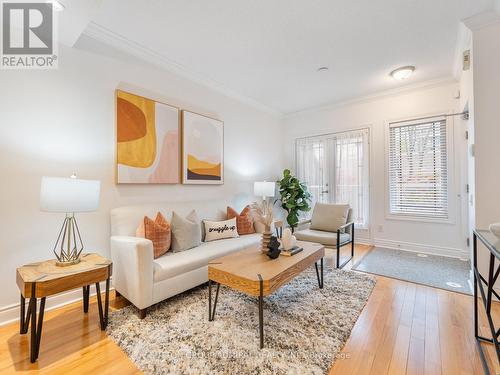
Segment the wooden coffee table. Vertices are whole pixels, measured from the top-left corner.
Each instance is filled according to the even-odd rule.
[[[26,334],[31,324],[30,359],[33,364],[38,359],[46,297],[76,288],[83,288],[83,307],[84,313],[88,312],[89,303],[90,285],[94,283],[96,288],[101,330],[105,330],[108,320],[110,279],[112,272],[112,262],[96,253],[82,254],[80,263],[64,267],[55,266],[56,260],[50,260],[42,262],[27,264],[21,267],[17,268],[16,281],[21,293],[20,304],[20,334]],[[105,307],[103,312],[99,282],[106,281]],[[40,298],[39,318],[37,322],[37,298]],[[29,298],[29,304],[27,313],[25,313],[25,298]]]
[[[259,320],[260,348],[264,348],[263,308],[264,296],[270,295],[310,266],[315,265],[319,288],[323,288],[323,258],[325,254],[324,247],[319,244],[299,241],[298,246],[303,247],[303,251],[293,256],[285,256],[281,255],[278,259],[272,260],[257,247],[236,252],[220,258],[215,259],[208,264],[209,304],[209,322],[214,320],[220,285],[224,285],[252,296],[259,297]],[[212,309],[212,281],[218,284]],[[320,261],[320,270],[318,270],[318,261]]]

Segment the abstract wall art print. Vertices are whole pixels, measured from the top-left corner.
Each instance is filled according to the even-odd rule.
[[[179,130],[179,109],[147,98],[123,91],[116,90],[117,155],[116,182],[120,184],[140,183],[147,184],[174,184],[180,182],[180,176],[179,147],[180,143]]]
[[[184,184],[223,184],[224,180],[224,170],[223,166],[224,148],[224,135],[223,122],[215,119],[192,112],[183,110],[182,115],[182,175]]]

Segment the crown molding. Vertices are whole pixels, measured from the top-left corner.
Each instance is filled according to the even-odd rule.
[[[316,106],[285,114],[284,118],[289,118],[309,113],[335,109],[346,106],[363,103],[379,100],[384,98],[396,96],[413,92],[425,89],[429,89],[449,84],[456,84],[457,80],[452,77],[445,77],[422,82],[382,91],[372,94],[358,97],[347,100],[335,102],[326,105]]]
[[[493,9],[483,12],[467,18],[462,21],[470,30],[475,31],[479,30],[485,27],[500,23],[500,1],[496,1]]]
[[[111,46],[126,53],[162,68],[170,72],[202,85],[247,105],[278,118],[282,118],[284,114],[277,110],[246,96],[240,94],[211,79],[200,73],[193,72],[183,65],[151,49],[133,41],[102,26],[94,22],[90,22],[82,33],[93,39]]]

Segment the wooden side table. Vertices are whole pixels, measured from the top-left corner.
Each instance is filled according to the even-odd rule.
[[[95,283],[96,287],[101,331],[105,330],[108,320],[110,279],[112,272],[112,262],[97,254],[82,254],[81,263],[65,267],[55,266],[56,260],[52,260],[24,265],[17,269],[16,282],[21,292],[20,311],[20,334],[26,334],[31,321],[30,356],[31,363],[36,362],[39,353],[46,296],[52,295],[77,288],[83,288],[83,307],[84,313],[88,313],[90,285]],[[99,282],[106,281],[105,307],[103,312]],[[38,297],[40,300],[38,323],[36,318]],[[25,311],[25,298],[29,298],[28,312]]]

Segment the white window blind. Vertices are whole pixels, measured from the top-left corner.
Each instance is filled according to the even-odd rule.
[[[330,134],[314,137],[301,138],[296,140],[296,169],[297,177],[306,184],[312,195],[313,206],[316,202],[329,203],[349,203],[353,211],[353,220],[358,228],[366,228],[368,224],[369,196],[369,188],[368,129]]]
[[[389,150],[389,201],[391,214],[440,219],[448,219],[448,172],[446,119],[442,118],[429,121],[403,124],[399,123],[390,125]]]

